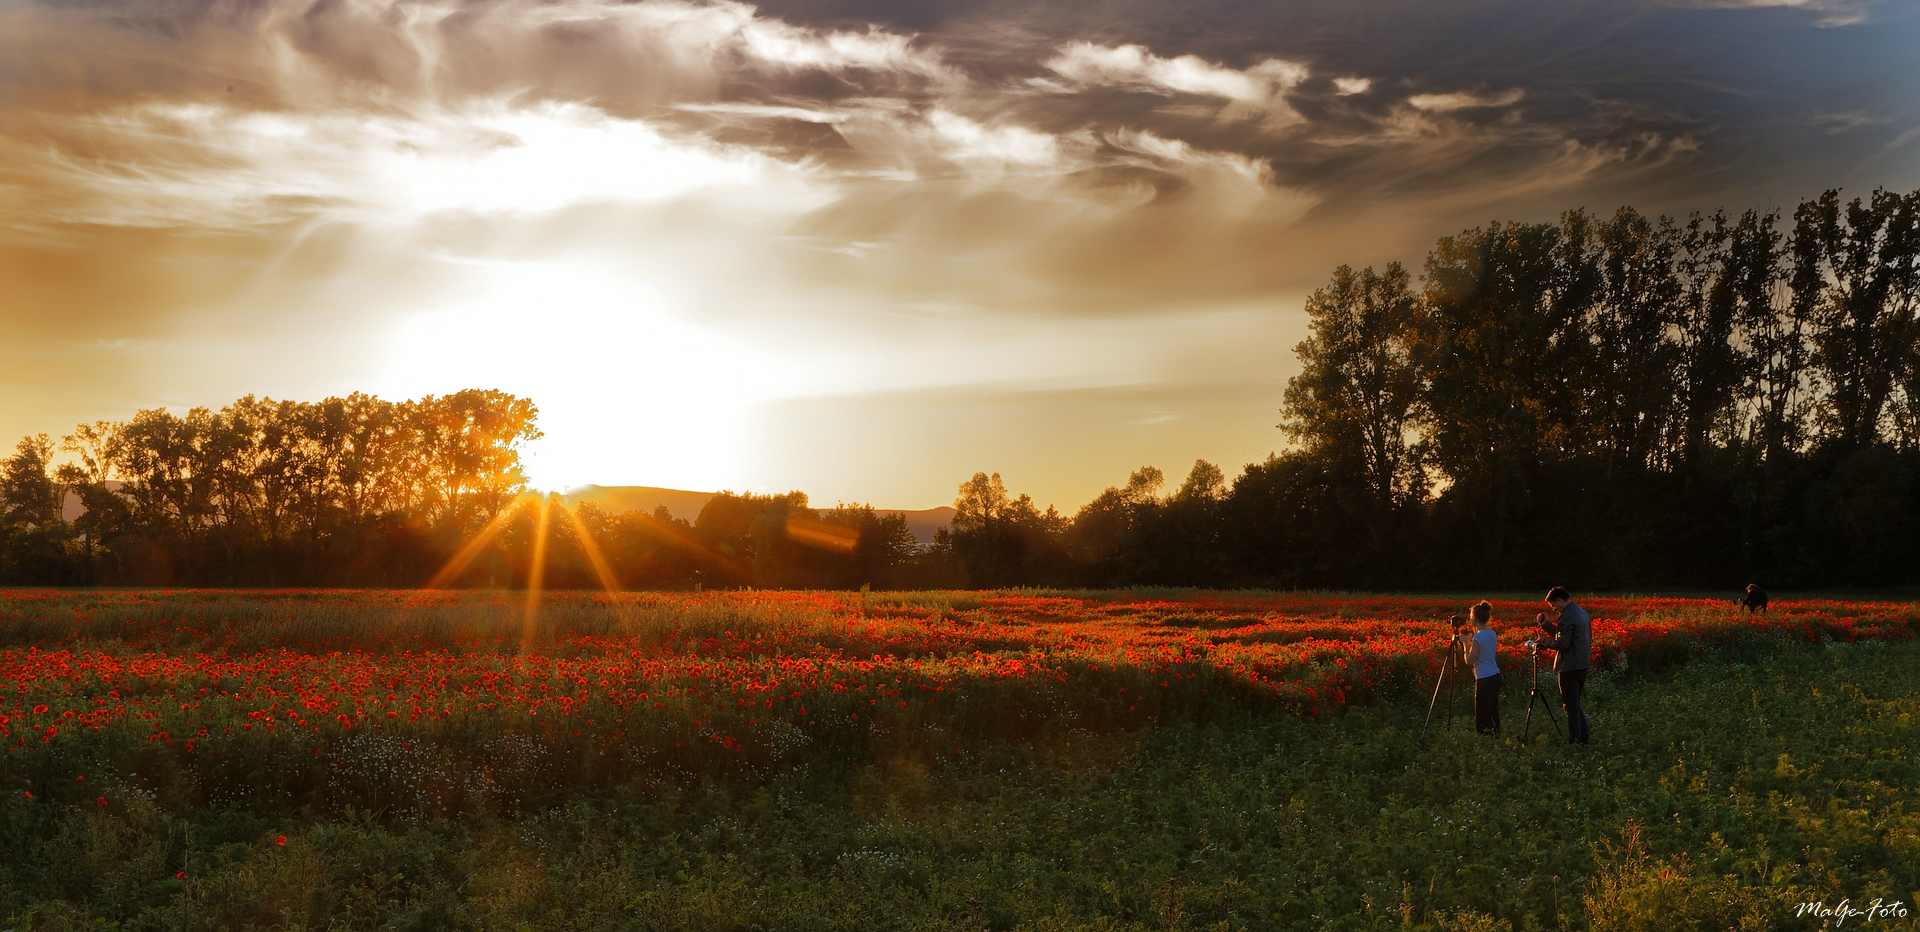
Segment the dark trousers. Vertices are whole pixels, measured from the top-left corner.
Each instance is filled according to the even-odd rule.
[[[1558,673],[1558,684],[1569,727],[1569,743],[1590,744],[1590,734],[1587,718],[1582,705],[1582,698],[1589,670],[1581,669]]]
[[[1499,695],[1502,679],[1501,674],[1497,673],[1479,678],[1475,681],[1474,696],[1475,720],[1476,732],[1483,734],[1497,734],[1500,729]]]

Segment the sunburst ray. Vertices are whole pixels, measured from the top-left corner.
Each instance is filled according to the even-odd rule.
[[[526,505],[530,495],[524,494],[518,496],[497,514],[485,527],[466,542],[461,548],[424,587],[431,589],[443,588],[465,570],[472,561],[508,524],[519,510]]]
[[[562,505],[559,510],[572,527],[589,562],[604,590],[610,593],[621,591],[621,587],[611,568],[586,525],[573,510]]]
[[[537,629],[538,613],[543,592],[545,564],[552,503],[551,495],[538,498],[535,526],[526,589],[525,618],[523,623],[522,644],[523,650],[534,642]]]

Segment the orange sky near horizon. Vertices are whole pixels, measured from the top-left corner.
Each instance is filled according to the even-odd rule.
[[[1569,207],[1667,212],[1785,208],[1824,189],[1920,188],[1919,11],[1869,0],[1725,0],[1582,4],[1547,10],[1519,2],[1304,4],[793,0],[759,5],[675,0],[107,0],[86,4],[0,0],[0,439],[161,407],[219,406],[245,394],[312,400],[359,390],[399,399],[487,386],[534,398],[545,435],[528,456],[535,483],[807,492],[814,500],[921,509],[950,503],[957,483],[981,470],[1068,512],[1144,464],[1176,481],[1201,457],[1233,474],[1285,444],[1275,426],[1307,295],[1339,264],[1418,263],[1435,237],[1493,220],[1550,220]]]

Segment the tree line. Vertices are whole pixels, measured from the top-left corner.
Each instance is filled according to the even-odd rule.
[[[483,389],[396,403],[360,394],[313,403],[242,399],[221,410],[141,411],[128,421],[83,425],[62,440],[26,437],[0,468],[0,581],[45,584],[355,585],[619,585],[632,588],[1198,585],[1394,589],[1540,585],[1549,578],[1585,587],[1880,586],[1920,582],[1920,195],[1880,190],[1848,201],[1831,190],[1793,210],[1650,218],[1626,207],[1607,217],[1569,210],[1555,223],[1495,223],[1438,240],[1420,271],[1341,267],[1306,302],[1311,334],[1294,349],[1302,365],[1278,401],[1288,448],[1232,478],[1203,460],[1173,489],[1158,468],[1143,467],[1069,516],[1008,491],[998,474],[979,473],[959,486],[953,521],[930,546],[916,545],[903,517],[864,505],[814,509],[804,495],[719,494],[697,515],[613,513],[528,497],[519,451],[539,435],[532,401]],[[72,521],[61,514],[69,494],[85,507]]]
[[[1085,583],[1364,588],[1537,587],[1556,580],[1586,587],[1861,587],[1920,583],[1920,193],[1877,192],[1849,200],[1830,190],[1793,210],[1650,218],[1629,207],[1606,217],[1570,210],[1555,223],[1495,223],[1438,240],[1418,277],[1396,262],[1382,269],[1341,267],[1306,303],[1311,335],[1294,349],[1303,369],[1285,386],[1280,427],[1295,444],[1286,452],[1250,466],[1228,486],[1205,462],[1171,495],[1157,495],[1160,473],[1144,469],[1086,506],[1055,536],[1073,571],[1044,560],[1028,574]]]
[[[85,424],[57,442],[47,434],[25,437],[0,465],[0,583],[58,585],[353,586],[507,586],[686,588],[699,586],[856,587],[861,585],[964,584],[964,579],[915,557],[922,554],[904,517],[857,505],[813,510],[804,495],[717,494],[692,521],[666,512],[613,514],[529,494],[521,458],[525,443],[540,438],[534,402],[492,389],[396,402],[361,394],[311,403],[243,398],[219,410],[141,410],[128,421]]]
[[[498,391],[472,390],[398,403],[360,394],[310,403],[243,398],[217,411],[199,407],[179,416],[162,409],[140,411],[128,421],[84,424],[58,443],[45,434],[24,438],[0,468],[0,573],[7,581],[61,584],[416,584],[435,571],[437,559],[472,527],[490,521],[526,486],[519,455],[523,444],[540,436],[533,403]],[[82,508],[70,521],[62,512],[70,494]]]

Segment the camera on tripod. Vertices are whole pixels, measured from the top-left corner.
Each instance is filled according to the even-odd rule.
[[[1528,649],[1536,652],[1542,649],[1552,649],[1544,643],[1545,639],[1557,638],[1559,634],[1559,624],[1544,613],[1537,613],[1535,619],[1536,625],[1546,638],[1530,638],[1523,643]]]

